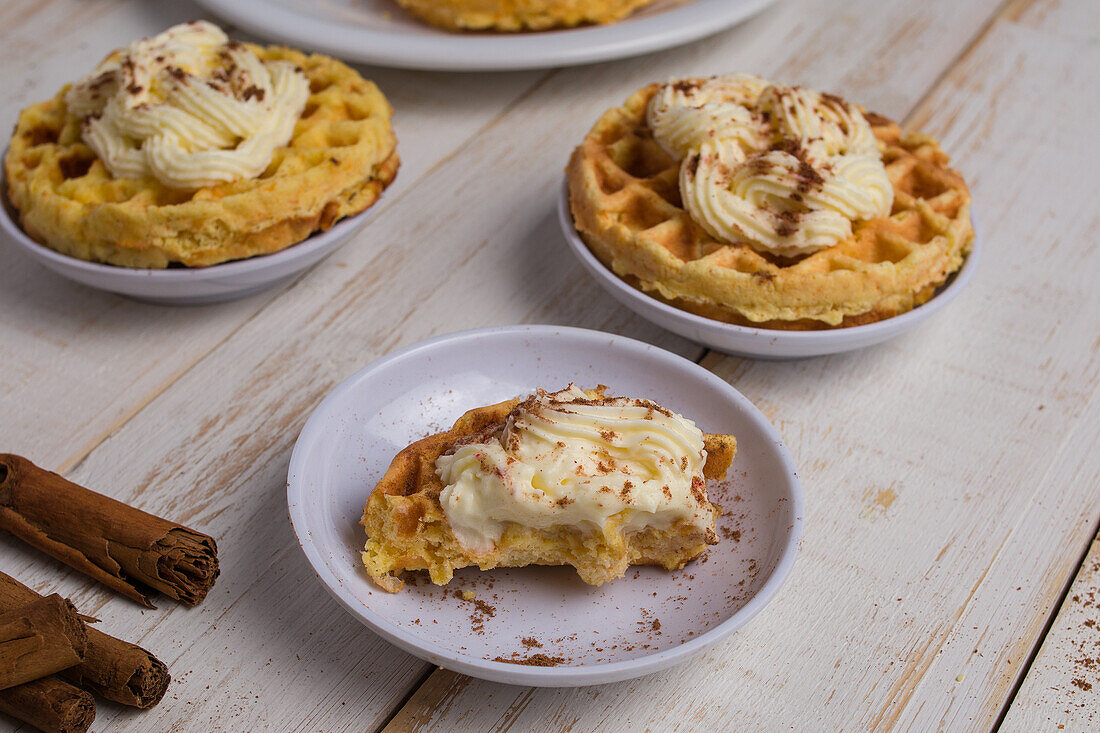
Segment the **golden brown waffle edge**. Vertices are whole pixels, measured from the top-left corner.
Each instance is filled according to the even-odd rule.
[[[287,60],[301,67],[311,83],[311,93],[289,145],[277,149],[270,165],[259,177],[188,191],[173,190],[152,179],[114,178],[80,137],[80,120],[66,112],[63,89],[53,98],[22,110],[4,162],[8,195],[26,234],[57,251],[80,259],[136,268],[162,268],[174,263],[197,267],[279,251],[371,206],[396,176],[399,160],[390,119],[393,109],[377,87],[346,65],[330,57],[304,54],[291,48],[248,46],[264,60]]]
[[[656,0],[396,0],[400,5],[422,20],[432,25],[454,31],[481,31],[490,30],[507,32],[536,31],[590,24],[606,24],[620,20],[642,7],[656,2]]]
[[[650,85],[634,93],[623,106],[606,111],[574,153],[567,168],[570,205],[576,230],[594,254],[619,277],[657,299],[701,316],[740,325],[787,330],[804,330],[856,326],[899,315],[929,300],[950,275],[959,269],[974,240],[969,211],[970,194],[961,176],[948,167],[949,160],[934,139],[924,135],[903,135],[895,123],[878,115],[866,115],[882,145],[884,163],[895,190],[895,202],[889,217],[854,224],[852,238],[796,261],[759,254],[747,246],[718,242],[694,222],[681,205],[678,183],[679,164],[656,143],[646,124],[646,107],[659,85]]]

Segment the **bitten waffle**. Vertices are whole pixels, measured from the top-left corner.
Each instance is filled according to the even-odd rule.
[[[855,326],[901,314],[929,300],[952,273],[959,269],[973,241],[969,192],[960,174],[948,167],[949,159],[931,136],[902,133],[896,123],[877,115],[866,114],[895,194],[889,216],[853,222],[851,237],[803,257],[785,258],[738,243],[720,242],[689,216],[681,199],[680,164],[655,139],[647,124],[647,106],[660,87],[651,84],[630,97],[625,104],[604,114],[571,157],[567,172],[572,213],[577,231],[596,256],[616,274],[653,297],[699,315],[736,324],[778,329],[803,330]],[[699,84],[704,80],[685,80],[683,84]]]
[[[636,10],[657,0],[397,0],[399,4],[421,19],[433,25],[452,30],[492,30],[503,31],[544,30],[557,27],[569,27],[585,24],[605,24],[620,20]]]
[[[286,60],[302,68],[311,86],[308,101],[288,144],[276,149],[271,163],[259,176],[192,190],[172,189],[151,178],[115,178],[81,138],[81,120],[67,111],[64,88],[54,99],[30,106],[21,113],[4,163],[10,199],[27,234],[57,251],[82,259],[129,267],[163,268],[173,263],[198,267],[278,251],[371,206],[394,178],[400,163],[390,122],[392,108],[377,87],[342,62],[320,55],[306,55],[290,48],[247,46],[263,60]]]
[[[419,440],[398,453],[368,499],[362,521],[369,538],[362,559],[371,578],[386,591],[397,592],[404,588],[403,571],[427,570],[433,583],[440,585],[449,583],[456,569],[476,565],[485,570],[496,567],[519,567],[529,565],[573,565],[583,581],[596,586],[623,575],[629,565],[646,564],[676,570],[700,555],[715,540],[714,533],[684,520],[663,528],[647,527],[640,532],[624,533],[620,515],[612,518],[607,531],[579,531],[574,527],[560,526],[538,529],[510,521],[490,552],[474,554],[461,544],[444,511],[440,497],[445,488],[437,471],[437,458],[466,443],[475,443],[500,432],[509,414],[522,403],[517,399],[470,410],[459,418],[450,430]],[[725,475],[737,448],[733,435],[707,435],[703,437],[706,453],[703,477],[717,480]],[[711,526],[719,508],[709,503],[703,491],[701,504]],[[603,390],[585,392],[591,399],[601,399]]]

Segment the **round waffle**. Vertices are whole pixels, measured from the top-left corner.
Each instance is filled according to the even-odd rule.
[[[572,156],[567,171],[572,214],[579,235],[605,266],[649,295],[687,311],[734,324],[777,329],[802,330],[855,326],[899,315],[929,300],[949,276],[960,268],[973,240],[969,192],[961,176],[948,167],[949,159],[934,139],[925,135],[903,135],[896,123],[875,114],[865,115],[882,147],[883,162],[895,193],[890,216],[854,222],[850,238],[802,258],[785,258],[755,251],[747,245],[720,243],[693,220],[682,205],[679,185],[680,163],[659,146],[646,123],[647,105],[660,86],[652,84],[631,96],[623,106],[605,112]]]
[[[657,0],[397,0],[399,4],[428,23],[452,30],[491,30],[504,31],[543,30],[556,27],[570,27],[588,23],[605,24],[619,20],[636,10]]]
[[[276,149],[270,165],[259,176],[189,191],[170,188],[151,178],[115,178],[81,138],[81,120],[66,110],[63,90],[51,100],[30,106],[21,113],[4,162],[9,196],[26,234],[55,250],[81,259],[137,268],[163,268],[174,262],[189,266],[206,266],[281,250],[372,205],[396,175],[399,161],[390,120],[393,111],[378,87],[338,60],[279,47],[248,46],[262,61],[286,60],[302,68],[310,83],[310,96],[288,145]]]

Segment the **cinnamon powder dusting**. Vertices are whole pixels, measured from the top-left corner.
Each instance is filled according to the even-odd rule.
[[[543,653],[538,653],[525,657],[514,655],[510,658],[499,656],[495,657],[492,661],[523,665],[527,666],[548,667],[556,666],[566,661],[563,657],[549,656]]]

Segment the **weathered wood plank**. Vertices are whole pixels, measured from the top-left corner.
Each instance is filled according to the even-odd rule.
[[[531,691],[436,673],[394,720],[423,730],[528,728],[631,729],[655,724],[681,729],[892,728],[920,730],[986,728],[997,719],[1095,523],[1100,463],[1090,446],[1100,425],[1097,413],[1100,362],[1096,337],[1100,298],[1091,284],[1098,262],[1094,246],[1100,218],[1086,201],[1097,156],[1080,148],[1099,112],[1095,95],[1066,92],[1088,88],[1091,71],[1100,63],[1095,46],[1077,25],[1088,3],[1076,2],[1032,12],[1025,3],[1011,6],[913,114],[912,123],[940,137],[972,184],[988,252],[972,290],[941,318],[885,346],[849,355],[778,365],[710,355],[702,362],[742,390],[774,419],[802,465],[808,503],[805,548],[787,587],[772,607],[723,647],[666,674],[599,688]]]
[[[1079,731],[1096,730],[1100,725],[1100,606],[1100,538],[1096,538],[1073,583],[1053,625],[1004,719],[1003,730],[1058,730]]]
[[[146,713],[102,709],[99,723],[149,728],[278,728],[310,730],[371,727],[383,721],[426,667],[390,647],[348,617],[317,585],[286,524],[283,489],[290,446],[307,413],[334,384],[381,353],[427,336],[474,326],[540,321],[602,328],[645,338],[693,357],[702,350],[623,313],[569,260],[551,215],[566,155],[601,110],[644,82],[669,75],[745,69],[840,91],[890,115],[905,115],[988,18],[995,3],[973,3],[946,15],[946,2],[916,9],[867,1],[826,6],[807,1],[781,3],[745,26],[703,43],[650,57],[554,73],[456,150],[381,211],[362,237],[232,328],[214,348],[166,386],[131,419],[112,432],[69,474],[76,480],[218,536],[224,573],[207,602],[192,611],[170,606],[145,613],[105,594],[1,539],[0,567],[43,589],[60,587],[104,619],[104,629],[133,638],[159,654],[178,676],[164,704]],[[507,713],[515,689],[473,683],[453,696],[455,705],[427,716],[440,726],[488,719],[498,707],[504,720],[568,722],[576,716],[581,727],[625,720],[638,725],[682,712],[645,681],[563,694],[564,708],[543,692],[520,691],[521,705]],[[744,391],[774,409],[801,459],[812,454],[802,439],[821,423],[808,407],[832,407],[813,395],[830,378],[834,392],[846,385],[853,366],[883,372],[885,365],[852,360],[826,376],[808,371],[815,363],[765,366]],[[749,637],[740,636],[699,663],[683,666],[664,676],[674,697],[695,689],[724,696],[745,671],[732,669],[731,646]],[[463,120],[473,120],[502,77],[478,77],[483,88],[442,90]],[[834,601],[862,554],[847,562],[843,553],[821,562],[838,568],[812,606]],[[836,437],[841,445],[868,446],[867,466],[888,466],[887,449],[873,450],[881,430]],[[757,679],[800,666],[759,643]],[[452,121],[443,102],[409,93],[408,106],[438,115],[436,131]],[[24,423],[14,435],[53,440],[53,425]],[[879,672],[850,666],[848,683],[854,689]],[[867,485],[840,497],[860,512]],[[912,361],[909,351],[893,346],[874,352]],[[616,707],[633,688],[654,696]],[[392,79],[410,84],[433,75],[393,73]],[[895,416],[883,406],[875,418],[882,427],[892,426]],[[42,409],[42,392],[28,394],[19,404]],[[854,419],[863,419],[849,395],[842,396]]]
[[[68,468],[278,295],[284,287],[236,302],[196,308],[171,308],[138,303],[70,283],[39,266],[5,243],[0,249],[0,364],[0,444],[54,468]],[[21,108],[53,95],[59,87],[90,71],[110,49],[205,13],[192,3],[84,2],[57,0],[51,3],[16,3],[0,12],[0,60],[6,72],[0,78],[0,129],[10,130]],[[547,72],[530,72],[495,75],[490,85],[484,76],[407,72],[362,68],[364,75],[376,81],[398,110],[394,122],[403,161],[399,177],[378,206],[379,211],[395,202],[422,176],[500,114]],[[333,258],[356,248],[378,249],[369,225]]]

